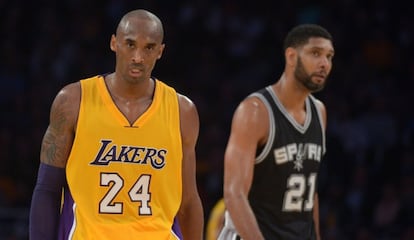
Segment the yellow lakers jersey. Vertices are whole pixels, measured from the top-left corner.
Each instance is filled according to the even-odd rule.
[[[102,76],[98,76],[87,79],[81,80],[81,100],[78,120],[74,142],[66,167],[66,173],[68,186],[65,192],[61,220],[60,239],[87,240],[95,239],[99,240],[154,239],[180,239],[173,230],[173,222],[181,203],[182,185],[182,151],[178,100],[176,91],[159,80],[155,80],[155,89],[153,101],[148,109],[131,125],[112,100]]]

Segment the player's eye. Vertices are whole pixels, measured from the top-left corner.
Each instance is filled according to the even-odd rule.
[[[318,57],[320,55],[318,51],[312,51],[312,55],[316,57]]]

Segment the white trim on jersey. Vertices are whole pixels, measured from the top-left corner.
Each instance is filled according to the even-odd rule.
[[[287,111],[271,87],[272,86],[269,86],[265,89],[269,92],[277,106],[282,113],[288,120],[296,129],[298,131],[303,134],[304,134],[309,127],[312,119],[312,112],[309,100],[309,98],[306,98],[305,102],[306,110],[306,117],[305,121],[303,125],[299,124]]]
[[[318,115],[320,126],[322,130],[322,144],[323,152],[322,150],[323,156],[326,152],[326,135],[325,137],[326,130],[323,125],[323,120],[322,113],[320,109],[315,102],[316,102],[316,98],[312,95],[310,95],[310,98],[313,102],[315,107],[318,114]]]
[[[250,97],[256,97],[260,99],[264,104],[266,107],[268,111],[269,119],[269,131],[268,138],[266,142],[265,146],[259,155],[256,157],[255,164],[262,162],[271,150],[275,136],[276,128],[275,123],[274,116],[271,105],[270,104],[267,100],[262,94],[254,93],[249,96]]]
[[[217,239],[218,240],[235,240],[239,239],[243,240],[240,238],[238,238],[238,235],[230,216],[231,215],[227,212],[229,211],[225,211],[225,220],[224,225]]]

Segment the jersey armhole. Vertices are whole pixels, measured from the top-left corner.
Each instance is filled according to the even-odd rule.
[[[248,96],[251,97],[256,97],[260,99],[264,104],[268,112],[269,120],[269,132],[267,140],[265,145],[262,149],[257,155],[255,160],[255,164],[258,164],[262,162],[269,153],[273,144],[273,143],[275,136],[276,129],[274,115],[271,106],[269,102],[263,94],[264,93],[258,92],[256,92]]]

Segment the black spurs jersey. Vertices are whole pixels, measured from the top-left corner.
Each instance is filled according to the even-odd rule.
[[[306,119],[303,125],[298,124],[286,110],[270,86],[250,95],[260,98],[265,104],[268,110],[270,119],[270,129],[267,143],[257,155],[252,186],[249,193],[249,201],[254,212],[261,230],[266,239],[282,239],[286,240],[295,239],[314,239],[315,237],[312,213],[314,196],[316,189],[319,165],[325,150],[325,135],[320,111],[315,105],[315,97],[309,96],[306,100]]]

